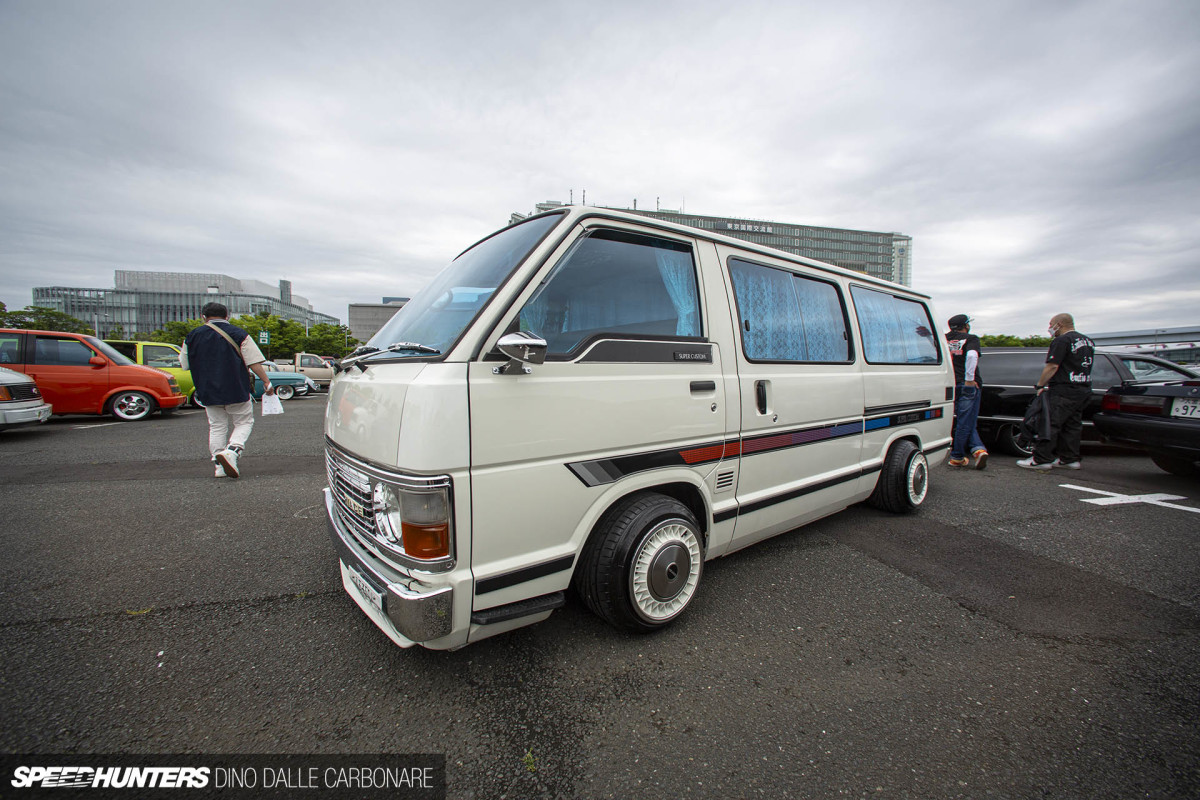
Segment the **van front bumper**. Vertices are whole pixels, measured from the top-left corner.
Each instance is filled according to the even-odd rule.
[[[42,423],[50,418],[53,409],[48,403],[32,407],[16,409],[0,410],[0,429],[5,428]]]
[[[340,559],[344,587],[364,612],[398,644],[405,647],[449,636],[453,628],[453,588],[449,586],[430,587],[410,578],[390,578],[383,572],[386,568],[370,553],[362,548],[338,518],[336,504],[328,487],[324,491],[329,530]]]

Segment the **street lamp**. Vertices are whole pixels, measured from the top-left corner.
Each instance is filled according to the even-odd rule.
[[[93,314],[94,318],[94,330],[95,336],[98,340],[100,336],[98,325],[98,320],[100,316],[102,316],[107,319],[110,318],[110,315],[106,313],[101,314],[97,309]]]

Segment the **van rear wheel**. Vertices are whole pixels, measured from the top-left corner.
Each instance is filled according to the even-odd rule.
[[[893,445],[886,456],[877,485],[868,502],[875,507],[894,513],[907,513],[912,511],[924,501],[928,488],[928,462],[920,448],[909,440],[900,440]]]
[[[649,632],[665,627],[682,615],[696,594],[703,569],[703,544],[699,526],[692,512],[679,501],[658,493],[642,493],[623,499],[602,517],[581,556],[572,581],[576,591],[589,609],[616,627],[636,632]]]

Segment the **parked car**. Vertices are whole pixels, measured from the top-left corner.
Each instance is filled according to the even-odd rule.
[[[983,388],[978,426],[981,437],[992,447],[1016,455],[1028,456],[1031,451],[1018,443],[1019,425],[1036,391],[1034,387],[1045,364],[1046,350],[1042,348],[983,348],[980,363]],[[1109,388],[1132,382],[1173,380],[1200,377],[1200,373],[1160,358],[1105,349],[1097,350],[1092,373],[1093,398],[1084,412],[1084,438],[1099,438],[1092,424],[1093,415],[1100,410],[1101,400]]]
[[[175,377],[182,391],[190,402],[194,405],[194,385],[190,371],[182,369],[180,362],[181,346],[167,343],[104,339],[104,341],[118,351],[138,364],[164,370]]]
[[[1149,384],[1143,383],[1113,387],[1103,396],[1101,409],[1093,418],[1096,428],[1107,440],[1140,446],[1148,451],[1153,462],[1166,471],[1177,475],[1200,476],[1200,379]]]
[[[307,375],[313,379],[322,390],[327,390],[334,375],[334,367],[325,361],[323,357],[309,353],[295,353],[290,362],[277,363],[277,368],[283,371],[294,372]]]
[[[276,394],[283,400],[287,400],[295,396],[303,396],[309,393],[318,391],[316,383],[310,378],[298,373],[280,371],[275,363],[270,361],[264,361],[263,365],[267,372],[267,377],[276,388]],[[261,398],[264,388],[261,381],[256,376],[252,375],[255,383],[253,390],[255,399]]]
[[[47,422],[52,413],[52,407],[44,401],[34,380],[23,374],[10,369],[0,368],[0,430]]]
[[[142,420],[157,411],[170,411],[186,403],[186,398],[174,377],[161,370],[138,365],[99,339],[85,334],[35,330],[0,329],[0,366],[24,373],[34,379],[45,401],[51,404],[54,414],[109,414],[121,421]]]

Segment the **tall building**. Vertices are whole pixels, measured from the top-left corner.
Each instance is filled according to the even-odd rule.
[[[767,246],[908,286],[912,283],[912,237],[893,232],[875,232],[730,217],[718,217],[689,214],[667,209],[649,210],[639,209],[635,208],[614,209],[726,235]],[[565,205],[554,200],[536,204],[535,214]],[[515,213],[509,218],[511,223],[530,215]]]
[[[264,312],[307,325],[324,324],[340,324],[338,318],[314,311],[308,300],[293,293],[291,281],[283,280],[276,286],[254,280],[243,280],[220,274],[116,270],[113,289],[102,289],[67,287],[34,287],[32,304],[57,310],[95,326],[102,336],[119,327],[126,336],[149,333],[161,328],[168,322],[200,318],[202,306],[210,302],[219,302],[228,307],[231,317]]]
[[[407,303],[410,298],[400,297],[383,297],[381,303],[353,303],[348,305],[348,326],[353,337],[361,342],[365,343],[388,322],[395,313]]]

